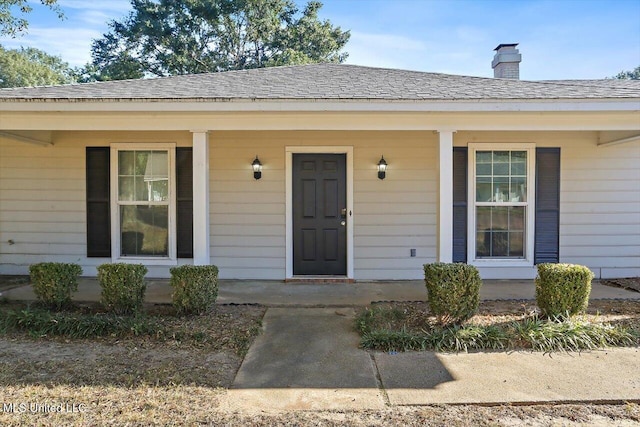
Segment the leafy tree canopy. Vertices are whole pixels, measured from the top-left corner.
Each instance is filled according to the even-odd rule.
[[[640,80],[640,65],[633,70],[631,71],[623,71],[617,74],[614,78],[619,79],[623,79]]]
[[[0,88],[51,85],[70,83],[74,82],[73,72],[65,62],[59,57],[50,55],[43,51],[33,48],[7,49],[0,46]]]
[[[28,29],[28,21],[25,16],[34,9],[31,5],[34,1],[24,0],[0,0],[0,35],[9,35],[14,38]],[[65,17],[58,5],[56,0],[39,0],[41,4],[48,7],[57,14],[60,19]]]
[[[93,64],[86,69],[85,79],[109,80],[128,78],[139,78],[145,75],[161,76],[233,70],[291,64],[344,61],[348,54],[340,52],[349,39],[351,33],[333,25],[327,20],[321,22],[318,18],[318,11],[323,5],[317,1],[310,1],[301,12],[291,0],[131,0],[133,11],[123,21],[110,21],[110,31],[101,38],[93,41],[92,54]]]

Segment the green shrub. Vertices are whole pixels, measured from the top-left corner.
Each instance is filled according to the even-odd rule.
[[[472,317],[477,312],[479,301],[479,292],[481,281],[478,270],[473,266],[461,263],[433,263],[424,265],[425,282],[428,293],[428,303],[431,311],[441,323],[459,323]]]
[[[218,292],[218,268],[212,265],[204,266],[182,265],[184,266],[175,267],[170,269],[171,276],[170,285],[173,289],[172,297],[174,306],[179,313],[192,314],[200,314],[210,309],[215,303]]]
[[[575,315],[586,310],[591,289],[591,281],[595,275],[586,267],[580,265],[544,263],[536,266],[538,274],[535,280],[536,296],[537,304],[543,314],[550,318],[557,318]]]
[[[82,268],[76,264],[71,264],[48,262],[33,264],[29,268],[31,283],[35,294],[38,300],[49,306],[59,309],[71,303],[71,294],[77,291],[78,287],[78,277],[82,272]]]
[[[137,313],[141,310],[146,288],[144,277],[148,270],[145,266],[137,264],[114,263],[112,264],[103,264],[97,267],[99,283],[102,289],[101,296],[101,302],[106,309],[117,314],[128,314]]]

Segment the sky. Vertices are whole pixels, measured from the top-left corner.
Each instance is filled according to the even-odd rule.
[[[527,80],[564,79],[587,79],[611,77],[624,70],[631,70],[640,65],[640,0],[343,0],[325,0],[319,14],[320,18],[351,32],[351,38],[345,49],[349,54],[346,63],[360,65],[486,77],[492,77],[493,50],[499,43],[519,43],[518,49],[522,55],[520,78]],[[60,57],[72,66],[81,66],[90,61],[90,43],[108,30],[107,21],[123,19],[131,9],[129,0],[58,0],[66,18],[60,21],[56,14],[41,6],[37,0],[29,0],[34,5],[34,12],[28,15],[30,23],[27,35],[18,38],[0,37],[0,43],[7,48],[34,47]],[[307,1],[296,0],[302,9]]]

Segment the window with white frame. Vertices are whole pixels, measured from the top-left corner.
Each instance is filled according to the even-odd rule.
[[[174,147],[168,144],[157,145],[121,144],[113,144],[112,149],[112,199],[115,206],[112,206],[112,243],[112,257],[122,259],[132,258],[155,259],[175,259],[175,199],[173,166],[174,162]]]
[[[470,258],[476,261],[491,260],[515,260],[526,261],[530,259],[533,248],[533,179],[532,175],[534,154],[533,147],[529,144],[492,145],[484,144],[472,144],[470,160],[472,199],[473,200],[469,223],[472,228],[470,235]]]

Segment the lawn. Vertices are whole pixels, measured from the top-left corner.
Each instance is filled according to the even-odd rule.
[[[532,350],[549,352],[590,350],[611,347],[634,346],[640,345],[640,301],[593,301],[586,314],[568,319],[543,319],[532,301],[481,301],[478,314],[460,325],[440,325],[430,311],[427,303],[408,303],[376,304],[360,312],[356,320],[356,327],[362,336],[361,344],[363,348],[386,351],[430,350],[450,352],[478,350]]]

